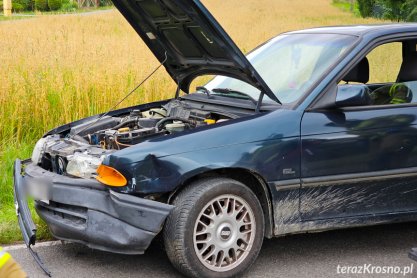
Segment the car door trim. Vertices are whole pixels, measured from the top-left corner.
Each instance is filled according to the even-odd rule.
[[[408,168],[389,170],[369,172],[364,173],[346,174],[323,176],[317,177],[305,178],[301,179],[301,183],[302,187],[314,187],[327,186],[348,184],[357,183],[365,181],[372,181],[384,180],[417,176],[417,166]]]
[[[290,190],[295,189],[299,189],[301,185],[301,180],[299,179],[292,179],[288,180],[284,180],[268,182],[271,187],[276,187],[274,188],[278,191]]]

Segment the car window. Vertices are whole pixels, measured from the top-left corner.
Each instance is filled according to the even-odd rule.
[[[377,47],[370,52],[367,56],[369,63],[369,79],[368,83],[382,83],[395,82],[397,78],[401,64],[402,60],[402,42],[394,42],[392,43],[384,44]]]
[[[378,46],[374,49],[359,63],[351,70],[355,73],[350,72],[345,76],[339,84],[339,86],[343,86],[346,81],[351,85],[365,82],[370,98],[369,105],[395,105],[409,103],[417,103],[417,77],[412,74],[417,71],[417,40],[405,40],[403,41],[388,43]],[[369,78],[364,77],[369,73]],[[361,69],[355,71],[358,67]]]

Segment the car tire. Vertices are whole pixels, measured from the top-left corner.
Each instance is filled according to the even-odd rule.
[[[264,234],[264,215],[259,201],[253,192],[245,185],[235,180],[227,178],[211,178],[197,181],[188,185],[187,187],[180,191],[173,201],[175,207],[168,217],[163,232],[165,248],[171,263],[182,273],[191,277],[232,277],[242,274],[256,260],[262,245]]]

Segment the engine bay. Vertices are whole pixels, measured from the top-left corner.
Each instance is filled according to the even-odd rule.
[[[158,108],[152,108],[146,111],[132,110],[129,114],[116,117],[105,116],[92,123],[88,122],[72,128],[68,136],[78,141],[92,145],[99,146],[103,149],[110,150],[119,150],[139,143],[156,136],[160,136],[175,133],[194,128],[199,126],[212,124],[230,119],[230,116],[221,115],[217,112],[212,112],[194,108],[179,100],[173,100]]]
[[[73,176],[88,178],[93,177],[97,168],[101,163],[105,156],[111,153],[137,144],[149,139],[185,131],[201,126],[215,124],[239,117],[240,115],[215,109],[203,109],[204,105],[186,102],[179,99],[174,99],[161,106],[147,109],[142,111],[138,109],[131,109],[126,113],[114,116],[106,115],[73,126],[65,133],[49,135],[39,140],[35,147],[31,160],[46,170],[65,175],[69,174]]]

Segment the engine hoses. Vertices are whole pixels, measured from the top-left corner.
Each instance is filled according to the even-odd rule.
[[[158,130],[156,131],[160,131],[161,129],[161,125],[163,129],[163,127],[166,122],[175,121],[180,121],[184,123],[191,124],[189,125],[195,126],[196,124],[196,122],[192,120],[184,119],[186,118],[174,117],[168,117],[163,119],[158,122],[157,123],[155,127]]]
[[[112,128],[112,129],[116,130],[120,128],[124,127],[131,124],[135,124],[137,121],[137,119],[129,119],[129,120],[122,122]]]

